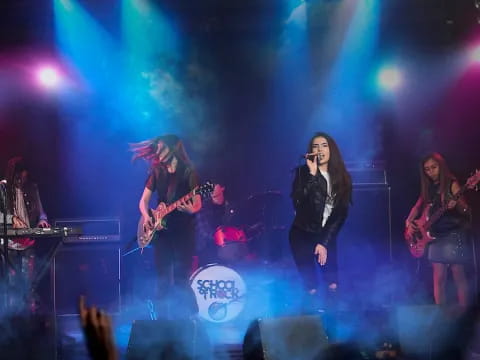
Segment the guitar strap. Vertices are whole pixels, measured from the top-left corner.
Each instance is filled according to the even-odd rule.
[[[176,193],[178,181],[178,176],[179,174],[177,170],[175,173],[171,174],[167,174],[170,178],[166,196],[166,200],[167,204],[168,204],[172,203]]]

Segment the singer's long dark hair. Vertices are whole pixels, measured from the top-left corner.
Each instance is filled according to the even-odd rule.
[[[27,170],[26,164],[23,158],[18,156],[12,158],[8,161],[6,170],[5,175],[6,173],[7,187],[7,209],[10,214],[13,214],[16,194],[16,190],[15,188],[18,181],[18,177],[22,172],[23,170]]]
[[[351,202],[352,188],[352,182],[351,177],[347,170],[339,148],[334,139],[326,133],[322,132],[318,132],[313,135],[308,144],[307,153],[313,152],[313,143],[316,137],[322,137],[326,139],[330,150],[330,158],[328,162],[328,170],[332,183],[332,192],[335,197],[335,204],[338,204],[342,206],[348,207]]]

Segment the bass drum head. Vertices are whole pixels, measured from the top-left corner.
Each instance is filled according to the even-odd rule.
[[[226,322],[235,319],[242,311],[245,305],[245,300],[247,289],[244,281],[240,275],[234,270],[226,266],[215,264],[211,264],[197,270],[190,278],[190,283],[195,295],[199,310],[199,314],[202,318],[211,322],[218,323]]]

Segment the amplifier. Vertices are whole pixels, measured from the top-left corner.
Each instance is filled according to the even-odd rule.
[[[354,185],[364,185],[368,186],[373,185],[388,185],[385,164],[383,161],[357,161],[355,162],[346,162],[346,166],[351,176]]]
[[[57,315],[69,315],[78,314],[78,300],[81,295],[85,295],[89,303],[94,304],[99,308],[104,309],[110,313],[119,313],[121,305],[121,267],[120,248],[118,243],[95,243],[91,242],[82,244],[74,243],[60,247],[53,260],[51,270],[54,307]]]
[[[120,233],[120,218],[67,218],[63,219],[58,219],[54,222],[56,227],[63,227],[82,228],[82,235],[75,235],[64,237],[64,243],[85,243],[108,242],[118,242],[121,240]]]

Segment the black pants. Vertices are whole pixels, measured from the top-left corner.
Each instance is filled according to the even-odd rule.
[[[318,289],[318,284],[317,273],[319,265],[314,254],[315,247],[321,235],[304,231],[294,226],[292,226],[290,230],[289,237],[292,254],[297,268],[303,281],[306,290]],[[327,262],[325,266],[321,266],[325,281],[329,284],[333,283],[337,283],[337,263],[335,247],[333,246],[329,246],[327,254]]]
[[[159,316],[183,317],[192,315],[198,312],[195,296],[190,286],[189,279],[192,268],[192,259],[195,250],[193,229],[177,229],[177,231],[169,229],[157,233],[153,239],[155,263],[158,277],[158,293],[160,300]]]
[[[8,250],[9,263],[8,270],[8,304],[11,309],[35,311],[35,307],[36,295],[32,289],[33,281],[36,269],[36,258],[33,248],[20,251],[16,250]]]

